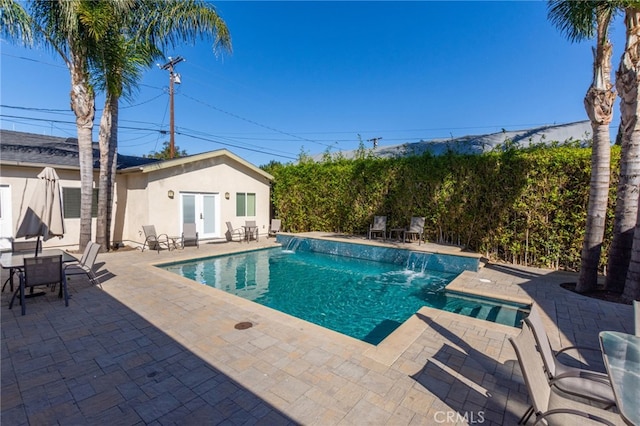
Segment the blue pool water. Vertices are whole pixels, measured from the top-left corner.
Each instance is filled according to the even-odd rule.
[[[376,345],[424,305],[512,325],[519,324],[520,308],[508,309],[489,300],[475,300],[444,292],[444,287],[460,273],[425,269],[425,260],[418,261],[415,255],[407,257],[405,265],[303,250],[284,250],[280,248],[267,249],[164,265],[164,269],[205,284],[372,344]]]

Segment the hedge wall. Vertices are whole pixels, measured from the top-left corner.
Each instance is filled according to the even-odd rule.
[[[428,155],[386,159],[364,155],[354,160],[330,159],[317,163],[307,160],[294,165],[272,164],[264,168],[275,177],[272,193],[275,215],[283,220],[283,228],[292,232],[317,231],[364,235],[374,215],[388,215],[388,227],[403,227],[408,225],[411,216],[426,216],[425,232],[429,241],[461,245],[470,250],[485,254],[489,259],[528,265],[575,270],[579,268],[581,246],[584,233],[590,176],[590,148],[554,147],[524,150],[515,149],[478,155],[450,154],[436,157]],[[617,177],[615,172],[612,176],[608,225],[612,223]],[[612,151],[612,170],[617,170],[619,151],[615,146]],[[612,234],[609,228],[605,235],[604,256]],[[602,257],[601,266],[606,265],[606,256]]]

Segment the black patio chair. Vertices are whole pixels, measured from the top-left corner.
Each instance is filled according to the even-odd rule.
[[[28,257],[24,258],[23,270],[19,272],[20,286],[14,293],[9,305],[9,309],[12,308],[15,298],[19,293],[22,311],[22,315],[26,315],[26,288],[32,289],[39,286],[54,286],[59,283],[61,287],[60,297],[64,297],[65,306],[68,306],[68,294],[66,277],[63,270],[62,255],[56,255],[52,256],[46,256]]]

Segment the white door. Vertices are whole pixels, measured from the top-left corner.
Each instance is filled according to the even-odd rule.
[[[182,224],[187,223],[195,223],[198,234],[200,239],[212,238],[216,238],[220,237],[220,227],[218,219],[220,216],[220,207],[219,194],[215,193],[208,194],[204,193],[181,193],[181,200]]]
[[[11,191],[9,185],[0,185],[0,249],[11,249],[11,238],[13,237],[12,218]]]

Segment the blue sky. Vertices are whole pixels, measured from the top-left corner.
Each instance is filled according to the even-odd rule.
[[[175,105],[176,145],[192,154],[225,148],[259,166],[270,161],[291,162],[302,152],[310,154],[356,149],[360,139],[382,138],[379,145],[397,145],[405,142],[479,134],[587,120],[582,101],[591,79],[593,41],[572,44],[548,22],[546,2],[458,2],[263,2],[214,2],[216,8],[231,30],[233,54],[213,55],[210,39],[166,51],[167,56],[182,56],[187,60],[177,65],[182,83],[176,87]],[[49,51],[19,48],[2,39],[0,79],[1,128],[65,137],[75,137],[74,115],[69,111],[69,74],[61,60]],[[169,125],[168,72],[154,67],[145,72],[144,79],[132,99],[121,101],[119,153],[139,156],[162,148]],[[624,46],[624,28],[619,18],[612,32],[614,70]],[[95,135],[104,98],[98,97]]]

